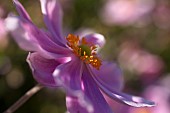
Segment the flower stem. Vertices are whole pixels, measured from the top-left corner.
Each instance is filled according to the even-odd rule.
[[[42,89],[44,87],[42,85],[38,84],[32,88],[28,91],[17,101],[10,107],[5,111],[2,113],[13,113],[14,112],[20,107],[31,97],[36,93]]]

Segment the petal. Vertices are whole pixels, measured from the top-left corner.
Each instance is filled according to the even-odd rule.
[[[13,2],[21,18],[25,19],[26,20],[31,22],[30,16],[29,15],[22,5],[18,0],[13,0]]]
[[[55,70],[53,73],[54,78],[57,83],[60,83],[61,87],[62,85],[66,91],[67,96],[66,100],[67,102],[67,106],[70,113],[75,113],[74,109],[72,108],[76,107],[77,110],[82,109],[81,112],[82,113],[87,113],[89,112],[85,112],[87,108],[90,109],[92,109],[92,107],[90,103],[86,101],[87,99],[86,100],[83,91],[82,93],[81,84],[82,68],[83,64],[79,59],[75,58],[76,59],[72,59],[72,61],[68,62],[69,63],[59,65]],[[77,104],[80,103],[81,101],[81,104]]]
[[[59,44],[64,38],[62,36],[61,31],[62,21],[63,13],[60,6],[59,2],[56,0],[40,0],[41,4],[41,9],[44,16],[44,20],[46,25],[48,29],[53,35],[54,38],[55,36],[55,41],[56,39]]]
[[[95,75],[94,75],[98,81],[102,82],[102,84],[110,90],[112,91],[113,90],[121,90],[123,87],[123,78],[121,70],[116,64],[117,63],[102,62],[102,64],[99,70],[93,69],[92,70]]]
[[[63,57],[63,55],[56,54],[48,52],[41,47],[36,39],[26,30],[25,30],[23,25],[20,19],[17,17],[13,15],[9,15],[5,20],[5,29],[10,32],[13,37],[20,47],[21,48],[27,51],[38,51],[41,55],[42,56],[48,59],[54,58]]]
[[[84,36],[86,40],[86,41],[92,44],[93,44],[97,45],[102,48],[103,47],[105,43],[105,39],[103,35],[96,33],[87,35]]]
[[[82,79],[82,86],[83,94],[85,94],[80,96],[84,98],[82,99],[80,99],[74,96],[71,96],[73,97],[67,95],[66,101],[67,103],[67,107],[70,113],[113,113],[105,100],[103,96],[98,88],[98,87],[95,83],[95,82],[86,68],[85,68],[83,72]]]
[[[34,40],[37,40],[42,47],[44,49],[50,52],[54,51],[53,52],[55,51],[53,50],[60,50],[59,54],[61,51],[62,53],[65,52],[61,50],[63,50],[65,46],[62,45],[63,47],[59,47],[61,46],[61,44],[57,43],[57,44],[53,41],[50,40],[48,36],[44,35],[46,34],[40,30],[34,25],[30,19],[29,15],[27,13],[24,8],[19,2],[18,0],[13,0],[14,3],[19,14],[20,14],[20,18],[22,22],[24,28],[28,33],[29,31],[29,35],[33,35],[31,36],[37,39]],[[42,43],[46,42],[45,43],[45,44]],[[56,49],[57,48],[59,49]]]
[[[133,107],[151,107],[155,106],[155,103],[151,101],[145,99],[137,96],[130,95],[123,93],[115,91],[116,92],[111,92],[105,89],[106,90],[103,90],[109,97],[121,103],[123,103]]]
[[[6,20],[6,26],[9,31],[11,31],[12,35],[13,35],[15,40],[18,42],[19,46],[25,50],[32,51],[39,51],[40,49],[44,49],[45,51],[50,52],[56,54],[56,56],[68,55],[72,52],[69,49],[56,44],[56,43],[51,40],[46,34],[46,33],[41,30],[40,30],[35,26],[31,23],[27,21],[21,19],[13,16],[9,16]]]
[[[85,99],[85,97],[82,92],[81,94],[80,92],[80,96],[76,95],[78,96],[71,96],[67,94],[66,99],[66,103],[67,109],[69,112],[70,113],[93,113],[93,109],[92,105],[88,102],[87,103],[87,99]]]
[[[17,42],[20,47],[21,48],[27,51],[37,51],[40,47],[36,40],[35,40],[30,36],[29,36],[28,32],[24,29],[19,18],[13,15],[9,15],[5,20],[5,26],[8,32],[9,30],[10,32],[14,38],[16,42]]]
[[[127,104],[127,105],[135,107],[150,107],[155,106],[155,103],[151,101],[149,101],[143,98],[135,96],[130,95],[123,93],[120,92],[115,90],[116,91],[112,90],[111,90],[107,87],[105,87],[105,83],[104,85],[101,81],[99,81],[91,70],[92,69],[88,68],[92,75],[92,76],[97,84],[104,93],[106,94],[111,98],[121,103]]]
[[[63,87],[69,91],[74,90],[79,90],[81,87],[81,79],[82,67],[82,63],[79,58],[75,57],[76,58],[72,58],[71,61],[64,64],[62,64],[57,67],[56,68],[53,73],[53,76],[56,82],[59,83],[60,81],[60,83]]]
[[[52,59],[47,59],[41,56],[38,52],[33,52],[35,53],[30,53],[27,58],[27,62],[28,62],[32,70],[34,78],[40,83],[46,86],[57,86],[59,85],[55,82],[53,77],[52,74],[56,67],[61,64],[67,62],[67,58],[59,59],[56,60]]]
[[[42,48],[47,51],[50,52],[58,54],[70,54],[71,52],[68,48],[64,47],[61,46],[52,41],[46,34],[46,33],[41,30],[40,30],[35,26],[29,23],[25,23],[27,22],[23,23],[23,25],[26,31],[36,39],[34,40],[38,40],[37,41]]]
[[[56,82],[61,84],[65,89],[67,89],[68,92],[77,91],[75,90],[80,90],[81,86],[81,79],[82,67],[82,63],[78,58],[74,58],[76,59],[72,59],[70,62],[63,64],[62,64],[56,67],[56,68],[53,73],[53,76]]]

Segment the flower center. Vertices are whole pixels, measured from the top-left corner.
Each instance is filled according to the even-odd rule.
[[[84,37],[83,37],[81,41],[79,37],[80,36],[76,36],[72,34],[69,34],[66,38],[68,42],[67,41],[67,45],[71,48],[73,52],[76,56],[80,57],[81,60],[88,64],[90,64],[95,68],[99,70],[99,69],[101,65],[101,61],[97,56],[96,52],[97,46],[96,46],[93,44],[88,43]]]

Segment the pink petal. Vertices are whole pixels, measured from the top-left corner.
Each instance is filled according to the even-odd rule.
[[[105,39],[103,35],[95,33],[93,34],[86,35],[84,36],[86,40],[86,41],[92,44],[98,45],[98,46],[102,48],[103,47],[105,43]]]
[[[26,22],[24,23],[23,24],[23,25],[26,31],[29,32],[30,35],[32,35],[42,48],[47,51],[50,52],[58,54],[68,54],[72,52],[67,48],[59,45],[51,40],[43,31],[38,29],[37,27],[32,24]]]
[[[118,102],[126,104],[133,107],[151,107],[155,106],[155,103],[151,101],[145,99],[141,97],[130,95],[123,93],[115,91],[116,92],[109,92],[108,90],[104,89],[103,91],[111,98],[117,101]]]
[[[87,98],[86,100],[83,94],[84,93],[80,93],[80,96],[76,95],[78,96],[73,95],[75,96],[71,96],[67,94],[66,101],[67,111],[68,109],[69,113],[93,113],[93,107],[88,101],[87,103]]]
[[[59,85],[55,82],[53,77],[52,74],[56,67],[61,64],[67,61],[67,58],[59,59],[56,60],[52,59],[47,59],[43,57],[37,52],[33,53],[30,53],[27,58],[27,62],[28,62],[32,70],[34,78],[40,83],[46,86],[57,86]]]
[[[18,0],[13,0],[13,2],[17,10],[17,11],[22,19],[24,19],[30,22],[32,22],[30,17],[26,10],[25,9],[22,5]]]
[[[123,87],[123,78],[121,70],[116,64],[117,63],[114,63],[102,62],[102,64],[99,70],[93,69],[92,70],[94,74],[94,75],[98,81],[99,81],[105,86],[103,87],[107,87],[107,88],[112,91],[113,89],[113,91],[116,90],[121,90]]]
[[[36,40],[30,35],[29,34],[24,28],[21,23],[21,20],[17,17],[13,15],[14,16],[10,15],[6,18],[5,23],[6,29],[11,33],[16,41],[20,47],[21,48],[27,51],[37,51],[41,48],[40,47]]]
[[[130,106],[137,107],[150,107],[155,106],[155,103],[151,101],[149,101],[143,98],[135,96],[127,95],[129,94],[121,93],[121,92],[110,88],[106,86],[107,85],[98,78],[97,77],[93,72],[89,66],[87,66],[89,71],[91,74],[96,83],[101,90],[111,98],[117,101],[118,102],[126,104]]]
[[[123,93],[120,92],[115,90],[111,90],[107,87],[100,81],[96,77],[93,73],[91,70],[91,72],[95,81],[100,89],[111,98],[117,101],[118,102],[126,104],[130,106],[137,107],[150,107],[155,106],[155,103],[151,101],[149,101],[143,98],[135,96],[130,95]]]
[[[81,112],[79,113],[87,113],[89,112],[85,112],[87,108],[88,107],[92,108],[89,102],[86,101],[85,98],[83,91],[82,93],[81,84],[82,70],[83,66],[83,62],[76,58],[75,58],[71,60],[73,61],[67,62],[69,63],[59,65],[55,70],[53,73],[54,78],[55,78],[56,83],[60,83],[61,87],[62,85],[66,91],[67,97],[66,99],[67,103],[67,107],[70,113],[74,113],[80,108],[78,107],[82,108]],[[81,105],[80,105],[76,102],[81,102]],[[75,107],[75,105],[77,110],[72,109]]]
[[[68,111],[71,113],[113,113],[105,100],[103,96],[98,88],[98,87],[95,83],[95,82],[86,68],[85,67],[82,76],[82,87],[81,87],[83,92],[82,94],[80,93],[79,95],[75,95],[69,96],[71,95],[67,94],[66,102]]]
[[[70,62],[63,64],[62,64],[55,68],[54,73],[53,71],[53,76],[56,82],[61,84],[65,89],[66,87],[67,91],[73,92],[72,91],[72,90],[76,90],[75,91],[80,89],[81,87],[81,79],[82,67],[82,63],[78,58],[74,58],[76,59],[72,59]]]
[[[27,51],[38,51],[40,55],[48,59],[62,57],[64,56],[61,54],[59,54],[61,55],[53,53],[47,51],[42,48],[36,39],[31,33],[26,30],[25,29],[21,20],[17,17],[13,15],[14,16],[10,15],[6,18],[5,23],[6,30],[10,32],[11,33],[13,37],[20,47],[21,48]]]
[[[64,42],[64,38],[61,33],[63,12],[62,12],[59,2],[56,0],[40,0],[41,4],[41,9],[44,16],[44,20],[46,25],[48,29],[53,35],[53,36],[58,43],[62,43],[63,40]]]
[[[11,31],[11,32],[15,39],[17,41],[21,48],[22,48],[29,51],[39,51],[41,48],[41,51],[46,51],[51,53],[56,54],[57,58],[59,56],[67,55],[71,54],[71,52],[68,48],[58,45],[49,38],[46,33],[41,30],[39,30],[36,26],[29,22],[25,20],[19,20],[21,19],[13,16],[10,16],[10,17],[6,19],[6,25],[8,30]]]
[[[59,43],[57,43],[50,39],[49,38],[44,32],[40,30],[34,25],[30,19],[29,15],[27,13],[24,8],[19,2],[18,0],[15,0],[13,1],[16,7],[16,8],[20,15],[20,20],[21,18],[23,28],[29,33],[27,34],[33,38],[36,38],[33,40],[36,40],[42,48],[49,52],[61,54],[65,53],[67,53],[65,52],[69,50],[67,49],[62,45],[62,47],[60,43],[60,46],[58,45]],[[58,50],[60,51],[55,51]],[[56,49],[57,48],[59,49]]]

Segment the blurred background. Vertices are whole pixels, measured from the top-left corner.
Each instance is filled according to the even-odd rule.
[[[135,95],[142,96],[157,103],[157,106],[152,108],[134,108],[119,104],[107,98],[107,100],[115,113],[170,113],[170,0],[60,0],[64,12],[63,27],[65,34],[69,33],[90,32],[94,31],[103,34],[106,39],[106,45],[100,51],[102,59],[117,62],[121,67],[124,74],[124,87],[123,91]],[[17,14],[14,6],[11,0],[0,0],[0,113],[4,111],[16,101],[28,90],[38,83],[33,79],[30,68],[26,62],[26,58],[28,53],[20,49],[14,41],[9,33],[5,31],[3,22],[9,13],[15,13]],[[54,88],[44,88],[34,96],[20,108],[15,113],[66,113],[65,100],[65,95],[61,90]],[[34,23],[39,27],[44,27],[43,18],[41,12],[39,0],[20,0],[30,15]]]

